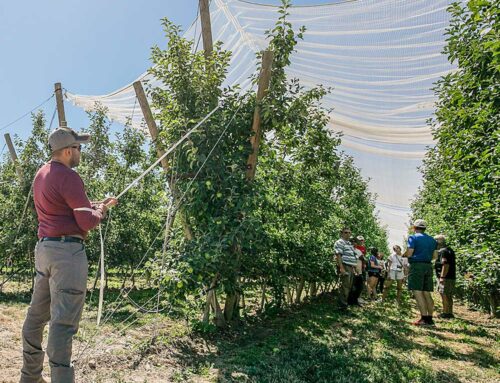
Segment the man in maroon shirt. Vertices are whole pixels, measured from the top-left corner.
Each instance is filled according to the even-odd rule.
[[[33,185],[33,195],[39,223],[38,234],[39,240],[35,249],[35,260],[36,278],[31,303],[22,329],[23,349],[23,366],[21,372],[21,383],[43,383],[42,372],[44,353],[41,346],[44,326],[50,321],[47,349],[52,383],[74,383],[74,371],[71,361],[73,335],[77,332],[83,308],[86,290],[88,267],[84,244],[88,231],[96,227],[105,216],[107,209],[117,203],[117,199],[109,198],[101,203],[92,204],[87,197],[82,180],[72,168],[78,166],[80,159],[81,144],[87,143],[91,137],[87,134],[78,134],[68,128],[59,128],[50,134],[49,142],[52,152],[51,160],[40,168],[35,177]]]

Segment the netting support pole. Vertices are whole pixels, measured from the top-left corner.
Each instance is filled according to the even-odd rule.
[[[269,50],[263,51],[261,70],[259,76],[258,88],[256,98],[257,105],[255,106],[252,128],[253,136],[251,137],[252,151],[247,160],[247,166],[246,177],[248,181],[254,180],[261,137],[261,116],[259,103],[265,96],[269,88],[270,83],[273,59],[273,52]]]
[[[199,0],[199,6],[202,32],[203,44],[205,55],[207,57],[212,53],[213,49],[212,31],[209,7],[209,0]]]
[[[133,83],[134,89],[145,120],[152,139],[156,146],[157,154],[159,158],[163,156],[165,152],[160,148],[157,142],[158,135],[158,131],[157,126],[155,121],[148,101],[146,96],[141,82],[137,81]],[[184,231],[185,237],[189,240],[193,239],[193,233],[191,228],[188,223],[184,213],[180,210],[179,216],[181,220]],[[169,169],[168,161],[165,157],[161,162],[163,169],[167,173]],[[174,194],[174,199],[176,194],[176,189],[174,185],[170,185],[173,187],[171,189]]]
[[[20,182],[23,182],[23,173],[18,160],[17,154],[16,152],[9,133],[5,133],[4,136],[10,155]]]
[[[61,83],[55,83],[54,85],[56,100],[57,109],[58,113],[59,127],[67,127],[67,123],[65,115],[63,96],[63,92]]]
[[[157,142],[158,135],[158,131],[157,126],[155,121],[148,101],[146,96],[141,82],[137,81],[133,83],[134,90],[140,106],[147,126],[151,137],[153,142]],[[168,162],[166,158],[161,161],[162,168],[167,172],[168,170]],[[159,144],[155,144],[156,148],[158,157],[163,156],[165,152],[159,148]]]

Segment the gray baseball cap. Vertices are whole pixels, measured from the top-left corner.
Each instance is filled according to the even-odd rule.
[[[422,219],[418,219],[414,221],[413,226],[417,228],[427,229],[426,228],[427,226],[426,221],[425,221]]]
[[[84,144],[89,142],[90,138],[90,134],[78,134],[70,128],[66,127],[60,127],[52,132],[49,136],[49,144],[52,151],[56,151],[76,144]]]

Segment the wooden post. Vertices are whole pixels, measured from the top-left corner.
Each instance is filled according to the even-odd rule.
[[[158,130],[141,82],[137,81],[133,83],[134,89],[142,111],[151,136],[153,142],[156,142],[158,135]],[[193,233],[186,217],[183,211],[179,211],[179,217],[181,221],[184,231],[185,237],[189,240],[193,239]],[[165,172],[167,172],[169,168],[167,159],[163,158],[161,161],[161,164]],[[159,158],[163,156],[165,152],[156,144],[157,154]],[[176,197],[177,193],[175,185],[171,185],[174,198]]]
[[[9,151],[11,156],[12,161],[15,167],[18,177],[21,182],[23,181],[23,173],[21,168],[19,165],[18,158],[13,144],[9,133],[5,133],[4,136]]]
[[[210,15],[209,8],[209,0],[199,0],[199,6],[202,32],[203,44],[205,55],[207,57],[212,53],[213,49],[213,45],[211,25]]]
[[[142,111],[145,120],[153,142],[156,142],[158,135],[158,131],[157,126],[152,113],[147,99],[141,82],[137,81],[133,83],[134,89]],[[165,157],[161,162],[163,168],[167,173],[168,169],[168,162]],[[163,156],[165,152],[156,145],[157,153],[159,157]]]
[[[273,58],[273,52],[268,50],[263,52],[262,61],[262,65],[259,77],[258,89],[256,98],[257,104],[254,113],[252,128],[254,135],[251,137],[252,151],[247,161],[247,167],[246,178],[250,181],[254,179],[255,175],[257,160],[261,137],[261,132],[260,125],[261,121],[260,108],[258,104],[265,96],[270,84],[271,73]]]
[[[55,92],[57,109],[58,113],[59,127],[67,127],[67,123],[65,115],[63,96],[61,83],[55,83],[54,88],[55,88]]]

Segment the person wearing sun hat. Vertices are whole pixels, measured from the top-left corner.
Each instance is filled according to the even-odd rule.
[[[421,318],[412,324],[419,326],[426,325],[434,325],[433,317],[434,303],[431,294],[433,290],[433,269],[431,264],[432,260],[437,258],[437,243],[434,238],[425,233],[427,226],[426,222],[421,219],[416,219],[412,225],[414,233],[408,237],[408,246],[404,256],[408,258],[409,265],[408,284],[409,290],[413,291],[419,310],[421,314]]]
[[[74,383],[74,370],[71,363],[72,347],[72,340],[78,329],[85,299],[88,270],[88,266],[84,242],[89,231],[97,226],[104,219],[107,209],[117,203],[116,198],[108,198],[102,202],[92,204],[87,197],[83,182],[78,174],[72,169],[80,163],[81,145],[89,142],[90,135],[77,133],[70,128],[62,127],[51,133],[48,140],[52,154],[51,160],[39,169],[33,182],[33,197],[38,219],[38,241],[35,248],[35,263],[36,277],[31,301],[22,330],[23,354],[23,366],[21,372],[21,383],[35,383],[43,382],[42,373],[44,354],[42,347],[43,330],[50,320],[47,348],[52,383]]]

